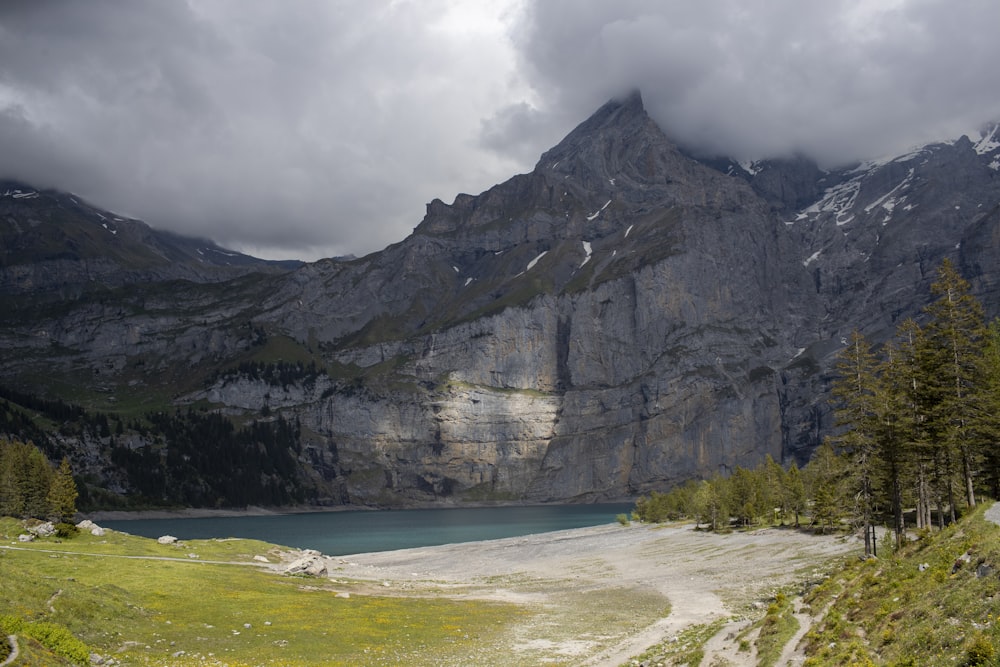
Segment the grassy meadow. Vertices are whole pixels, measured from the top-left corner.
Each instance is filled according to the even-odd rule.
[[[250,540],[195,540],[172,546],[111,531],[101,538],[84,533],[68,540],[42,539],[25,545],[16,541],[23,528],[17,520],[1,519],[0,530],[0,616],[63,626],[93,652],[128,665],[299,665],[460,664],[478,646],[492,646],[509,625],[523,616],[524,610],[513,605],[436,596],[406,595],[374,589],[368,584],[279,575],[253,563],[256,555],[276,562],[280,548]],[[60,664],[41,645],[21,640],[22,658],[16,664]]]

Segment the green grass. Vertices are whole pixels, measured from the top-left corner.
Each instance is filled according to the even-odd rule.
[[[829,610],[822,622],[807,633],[809,665],[848,664],[898,665],[996,665],[1000,646],[1000,527],[983,519],[984,504],[957,523],[941,532],[906,546],[900,553],[866,561],[849,560],[842,569],[809,594],[806,600],[816,612],[830,604]],[[991,569],[985,577],[976,572],[980,565]],[[957,560],[968,553],[969,563]],[[981,659],[987,653],[994,657]]]
[[[48,539],[0,551],[0,612],[31,622],[43,621],[64,627],[99,654],[110,655],[124,664],[173,665],[201,664],[206,659],[221,660],[230,665],[292,665],[461,664],[464,655],[498,641],[509,625],[523,619],[527,612],[515,605],[434,597],[366,594],[367,584],[282,576],[248,565],[256,554],[274,557],[277,547],[249,540],[197,540],[174,546],[111,532],[105,538],[86,535],[60,542]],[[22,531],[19,521],[0,519],[0,535],[7,546]],[[205,562],[230,560],[237,564]]]
[[[759,667],[769,667],[776,665],[785,646],[799,628],[799,623],[793,614],[794,610],[791,600],[780,592],[769,606],[766,613],[760,624],[760,631],[756,642],[757,646],[758,663]]]
[[[627,664],[660,665],[670,665],[696,667],[701,664],[704,657],[704,645],[723,628],[728,619],[720,618],[710,623],[693,625],[687,628],[677,636],[668,639],[648,649],[642,654],[631,659]]]

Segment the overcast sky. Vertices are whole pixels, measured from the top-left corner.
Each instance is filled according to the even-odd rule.
[[[956,137],[1000,116],[1000,3],[993,0],[703,0],[188,0],[4,0],[0,5],[0,175],[75,192],[97,205],[145,220],[156,227],[208,237],[229,247],[272,258],[365,254],[402,239],[421,221],[425,204],[435,197],[451,202],[460,191],[474,194],[533,167],[538,157],[609,98],[639,87],[650,114],[675,141],[692,149],[752,158],[802,150],[827,163],[879,156],[934,139]]]

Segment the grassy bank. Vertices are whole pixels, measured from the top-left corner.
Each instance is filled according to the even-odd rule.
[[[112,532],[100,538],[85,533],[69,540],[44,539],[28,544],[15,543],[23,529],[20,522],[4,518],[0,523],[0,539],[7,548],[0,550],[0,614],[27,624],[45,623],[65,629],[92,651],[129,665],[296,665],[459,664],[479,646],[492,645],[508,626],[526,613],[512,604],[383,593],[365,584],[278,575],[253,563],[256,555],[276,561],[280,548],[250,540],[197,540],[174,546]],[[45,649],[27,640],[25,656]]]
[[[993,667],[1000,663],[1000,527],[983,519],[985,507],[981,505],[973,513],[938,534],[926,535],[905,547],[900,553],[866,561],[848,560],[843,569],[810,593],[806,600],[816,612],[830,606],[822,623],[807,634],[810,658],[806,664],[815,667],[832,664],[913,666],[938,665],[962,665],[968,667]]]

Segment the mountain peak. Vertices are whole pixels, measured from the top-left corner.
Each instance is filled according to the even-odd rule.
[[[623,97],[610,99],[588,118],[574,129],[557,145],[543,154],[538,163],[539,167],[547,164],[551,165],[578,152],[583,148],[610,135],[632,134],[652,127],[655,132],[659,133],[659,128],[654,124],[645,111],[640,90],[634,89]]]

